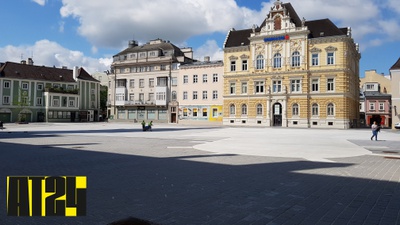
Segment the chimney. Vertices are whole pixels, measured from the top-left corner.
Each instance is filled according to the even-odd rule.
[[[73,69],[73,78],[76,82],[77,81],[79,74],[79,68],[76,66],[74,66]]]
[[[21,64],[25,64],[24,65],[26,64],[26,60],[21,60]]]
[[[33,62],[32,58],[28,58],[28,65],[33,65],[34,62]]]
[[[210,56],[205,56],[204,58],[204,62],[210,62]]]

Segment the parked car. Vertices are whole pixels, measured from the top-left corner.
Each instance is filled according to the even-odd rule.
[[[400,121],[399,123],[397,123],[393,126],[397,129],[400,129]]]

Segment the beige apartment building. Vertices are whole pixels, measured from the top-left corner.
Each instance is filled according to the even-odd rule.
[[[222,60],[214,61],[210,61],[210,57],[205,57],[203,62],[197,62],[181,65],[179,71],[178,86],[179,118],[181,122],[191,121],[222,122],[223,114],[223,75],[224,69]]]
[[[232,125],[251,125],[284,127],[337,128],[346,129],[358,125],[359,113],[359,65],[360,55],[358,47],[352,38],[350,28],[339,28],[328,19],[308,21],[299,17],[290,3],[284,3],[276,1],[261,26],[254,25],[251,29],[239,30],[231,29],[228,34],[224,46],[224,107],[223,124]]]
[[[392,127],[395,124],[400,122],[400,57],[395,64],[390,68],[391,83],[392,93]]]
[[[111,119],[139,121],[151,121],[176,123],[178,115],[177,103],[176,99],[177,83],[179,72],[179,66],[182,64],[193,62],[193,52],[191,48],[179,48],[168,41],[157,39],[140,46],[134,41],[130,41],[128,48],[115,55],[111,66],[111,70],[108,74],[109,78],[108,89],[108,114]]]

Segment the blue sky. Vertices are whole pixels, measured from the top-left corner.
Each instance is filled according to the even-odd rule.
[[[111,57],[126,48],[129,40],[134,39],[143,44],[150,40],[158,38],[170,41],[180,47],[193,47],[195,58],[200,59],[208,55],[213,59],[222,59],[223,51],[223,43],[230,28],[241,29],[248,29],[254,24],[260,25],[275,1],[245,0],[142,0],[16,0],[2,2],[2,11],[0,18],[3,23],[3,32],[0,36],[0,62],[11,61],[17,62],[32,56],[36,65],[66,67],[82,66],[90,72],[103,71],[108,69],[111,62]],[[338,0],[334,1],[318,0],[291,0],[292,4],[300,17],[309,20],[329,18],[339,27],[351,27],[354,40],[359,43],[361,51],[360,76],[364,75],[365,70],[375,70],[379,73],[388,74],[390,68],[400,56],[400,4],[395,0]]]

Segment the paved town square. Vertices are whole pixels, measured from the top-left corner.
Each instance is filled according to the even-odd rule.
[[[378,136],[378,141],[370,141],[371,131],[367,129],[307,129],[186,125],[155,124],[152,132],[143,132],[139,123],[51,123],[5,124],[6,129],[0,131],[0,170],[2,182],[0,200],[0,224],[11,225],[79,225],[105,225],[124,218],[133,217],[164,225],[270,224],[299,224],[303,225],[318,224],[400,224],[400,131],[382,130]],[[7,216],[6,183],[7,176],[87,176],[87,192],[86,217],[17,217]]]

